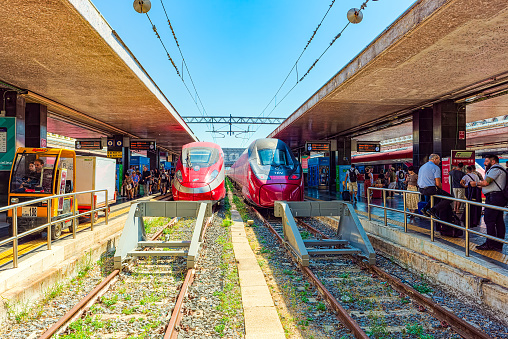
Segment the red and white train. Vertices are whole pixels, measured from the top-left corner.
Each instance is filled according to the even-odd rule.
[[[257,206],[267,208],[273,208],[275,200],[296,201],[303,201],[304,197],[304,188],[302,171],[302,167],[286,144],[280,140],[268,138],[255,140],[244,152],[241,156],[234,164],[228,172],[228,175],[236,184],[240,188],[243,195],[249,202]]]
[[[174,200],[182,200],[193,201],[210,200],[217,201],[225,198],[225,177],[224,154],[220,146],[214,143],[208,142],[193,142],[183,146],[181,155],[177,163],[175,175],[173,180],[172,191]]]

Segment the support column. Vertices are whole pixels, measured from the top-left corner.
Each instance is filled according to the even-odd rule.
[[[336,165],[347,165],[351,164],[351,139],[347,137],[341,137],[337,139],[337,149],[338,157]]]
[[[125,177],[125,174],[130,167],[130,158],[131,156],[130,147],[123,147],[122,154],[123,173]]]
[[[449,100],[438,103],[433,106],[433,153],[439,154],[442,158],[451,157],[451,150],[466,150],[466,140],[465,136],[466,126],[466,112],[465,105],[456,104],[453,100]]]
[[[336,179],[337,181],[336,174],[336,165],[337,167],[336,157],[337,151],[330,151],[329,157],[330,161],[329,183],[329,191],[331,192],[335,192],[336,190]]]
[[[147,157],[149,158],[150,162],[150,170],[157,169],[158,169],[158,150],[152,151],[148,150],[147,153]]]
[[[25,129],[26,133],[25,138],[25,147],[47,147],[47,106],[41,104],[33,103],[27,103],[25,111]]]
[[[444,158],[451,156],[451,150],[466,150],[466,140],[465,136],[466,126],[466,113],[465,106],[455,103],[451,100],[447,100],[433,105],[433,107],[419,110],[413,112],[413,163],[416,168],[420,167],[427,161],[430,154],[435,153]]]
[[[425,108],[413,112],[413,165],[416,169],[420,167],[428,160],[428,156],[433,152],[433,108]]]

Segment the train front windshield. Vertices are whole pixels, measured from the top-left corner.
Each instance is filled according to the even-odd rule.
[[[200,147],[198,148],[186,148],[182,150],[182,163],[184,167],[193,167],[197,166],[202,167],[208,167],[212,165],[218,161],[219,157],[219,150],[214,148],[206,147]]]
[[[291,166],[294,164],[290,158],[287,153],[285,149],[259,149],[258,153],[260,164],[263,166]]]

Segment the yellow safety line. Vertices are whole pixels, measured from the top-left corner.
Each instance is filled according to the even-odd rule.
[[[470,241],[469,246],[470,250],[481,255],[495,260],[501,263],[508,264],[508,256],[500,252],[494,251],[477,250],[476,248],[478,245]],[[462,247],[465,247],[465,239],[449,237],[445,236],[435,233],[435,237],[437,237]],[[417,225],[412,224],[408,223],[408,229],[417,232],[426,234],[430,236],[430,230]],[[390,223],[403,227],[405,226],[402,222],[390,219],[389,218]],[[371,214],[372,218],[379,220],[383,220],[383,218],[377,215]],[[357,213],[368,217],[368,212],[357,211]]]
[[[47,240],[43,239],[34,239],[34,240],[18,245],[18,258],[25,254],[47,244]],[[0,266],[12,261],[13,255],[13,249],[12,248],[0,253]],[[127,207],[111,213],[109,215],[110,219],[126,213],[130,210],[130,207]],[[90,222],[78,225],[77,232],[90,227]],[[63,231],[60,239],[72,236],[72,232],[67,229],[67,231]],[[105,221],[105,217],[102,217],[96,220],[96,225],[104,221]]]

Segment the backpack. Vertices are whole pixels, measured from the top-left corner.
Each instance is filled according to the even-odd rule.
[[[495,180],[493,180],[496,185],[501,191],[506,200],[507,198],[508,200],[508,173],[502,166],[498,165],[495,165],[490,168],[496,167],[500,169],[504,172],[506,176],[505,182],[505,187],[503,188],[500,187]],[[487,174],[486,172],[486,176],[487,178]]]
[[[350,182],[356,182],[357,180],[357,178],[356,169],[350,169],[349,172]]]
[[[404,180],[405,179],[405,175],[404,171],[400,170],[398,176],[400,180]]]

